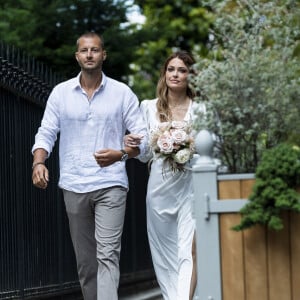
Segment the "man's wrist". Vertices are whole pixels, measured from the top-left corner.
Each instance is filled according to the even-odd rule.
[[[123,153],[122,154],[120,161],[126,161],[128,158],[128,153],[123,149],[119,150]]]
[[[45,165],[45,162],[34,162],[32,165],[32,170],[38,165],[43,164],[41,165]]]

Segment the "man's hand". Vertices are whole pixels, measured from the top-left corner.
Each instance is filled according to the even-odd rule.
[[[48,170],[44,164],[38,163],[40,164],[33,165],[32,177],[33,185],[39,188],[46,189],[48,185],[49,177],[49,175]]]
[[[122,152],[120,150],[106,149],[101,149],[103,150],[99,150],[93,154],[96,160],[100,167],[106,167],[120,160],[122,156]]]
[[[33,156],[34,156],[32,168],[32,177],[33,185],[39,188],[46,189],[48,185],[49,177],[48,169],[46,168],[45,163],[48,154],[46,150],[42,148],[39,148],[34,151]]]

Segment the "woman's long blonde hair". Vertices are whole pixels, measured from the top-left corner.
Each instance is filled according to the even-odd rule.
[[[190,70],[195,61],[191,54],[185,51],[178,51],[169,56],[165,62],[161,70],[160,75],[158,82],[156,91],[156,95],[158,99],[157,104],[157,110],[159,117],[160,121],[163,122],[167,121],[171,119],[171,113],[168,102],[168,87],[166,83],[166,78],[165,74],[169,63],[172,59],[177,58],[181,59],[188,68]],[[188,85],[187,88],[186,93],[189,98],[194,99],[195,94],[191,88]]]

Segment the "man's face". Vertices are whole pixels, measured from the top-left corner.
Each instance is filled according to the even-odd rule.
[[[102,49],[101,40],[97,37],[83,37],[79,39],[78,49],[76,53],[75,52],[76,61],[77,59],[79,65],[83,71],[88,71],[101,70],[103,62],[106,58],[106,51]]]

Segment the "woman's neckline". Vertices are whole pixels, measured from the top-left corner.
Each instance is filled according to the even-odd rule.
[[[187,110],[184,117],[183,118],[179,120],[180,119],[174,119],[166,121],[164,122],[170,122],[175,121],[180,122],[189,120],[188,119],[189,114],[190,116],[190,112],[192,105],[193,102],[192,99],[189,98],[189,106],[188,104]],[[155,118],[158,123],[165,123],[160,121],[157,115],[157,111],[156,110]],[[156,108],[156,105],[155,106]]]
[[[172,117],[172,121],[186,121],[186,119],[187,119],[191,108],[192,102],[192,101],[189,97],[189,103],[185,114],[183,118],[179,120],[180,119],[173,119]]]

